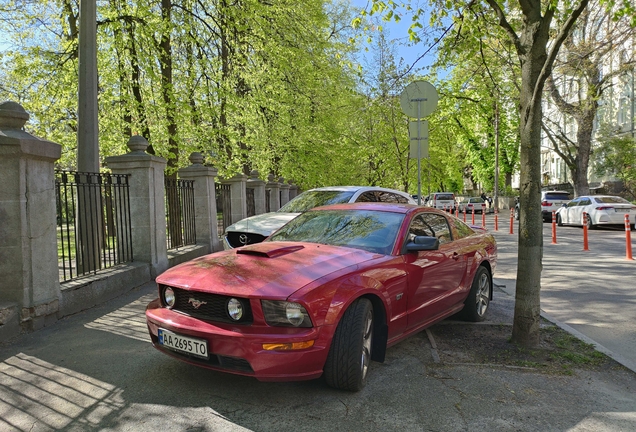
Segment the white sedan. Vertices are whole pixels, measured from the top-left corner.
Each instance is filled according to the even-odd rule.
[[[625,215],[629,215],[631,228],[633,231],[636,214],[636,206],[623,198],[618,196],[596,195],[591,195],[587,196],[580,196],[570,201],[557,210],[556,215],[558,225],[583,225],[583,213],[587,214],[585,222],[590,229],[600,225],[624,225],[624,219]]]

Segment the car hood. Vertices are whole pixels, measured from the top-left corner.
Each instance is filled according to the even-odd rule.
[[[227,227],[225,231],[228,232],[243,232],[256,233],[267,237],[291,220],[298,216],[300,213],[271,212],[245,218]]]
[[[302,287],[322,277],[380,256],[363,250],[311,243],[289,242],[264,242],[231,250],[210,254],[179,265],[168,270],[156,279],[157,283],[185,289],[248,298],[285,299]]]

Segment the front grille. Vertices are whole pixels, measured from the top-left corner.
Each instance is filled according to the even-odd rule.
[[[227,238],[230,245],[234,248],[244,246],[250,244],[254,244],[262,242],[265,240],[266,236],[254,233],[236,232],[226,232]]]
[[[184,290],[179,288],[171,287],[174,291],[176,300],[174,305],[171,309],[188,315],[192,317],[204,320],[236,324],[248,325],[253,323],[253,317],[249,299],[240,298],[215,294]],[[235,298],[240,301],[243,307],[243,315],[240,320],[236,321],[231,318],[227,312],[227,303],[231,298]],[[200,304],[198,308],[194,306]]]

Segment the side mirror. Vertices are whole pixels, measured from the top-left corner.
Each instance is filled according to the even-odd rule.
[[[407,243],[406,248],[407,252],[427,251],[432,250],[439,250],[439,239],[434,237],[426,236],[416,236],[412,242]]]

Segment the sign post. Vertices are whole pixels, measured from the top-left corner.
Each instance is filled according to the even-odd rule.
[[[421,121],[421,118],[430,115],[437,108],[438,96],[436,89],[429,83],[425,81],[414,81],[408,85],[400,95],[400,105],[403,113],[410,117],[418,118],[416,122],[410,122],[409,127],[410,142],[415,141],[417,148],[416,155],[413,154],[413,148],[411,145],[410,154],[411,159],[417,157],[418,165],[418,205],[421,205],[421,159],[423,155],[422,143],[425,143],[425,147],[424,152],[429,160],[429,196],[430,194],[430,160],[428,150],[428,121]]]

